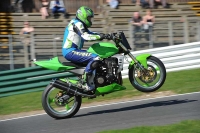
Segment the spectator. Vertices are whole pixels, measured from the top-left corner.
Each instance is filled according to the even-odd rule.
[[[140,5],[144,8],[149,8],[149,0],[140,0]]]
[[[149,28],[152,27],[155,21],[155,17],[152,15],[151,10],[147,10],[146,13],[147,14],[143,17],[143,21],[144,29],[145,31],[149,31]]]
[[[13,7],[14,5],[14,12],[22,12],[22,0],[15,0],[14,3]]]
[[[24,24],[24,28],[21,29],[20,34],[20,35],[25,34],[29,34],[34,31],[34,28],[30,26],[28,21],[25,21]]]
[[[150,8],[154,8],[158,6],[156,5],[162,4],[163,8],[168,8],[168,4],[167,6],[166,0],[149,0],[149,2]]]
[[[147,39],[145,40],[150,40],[150,39],[152,32],[152,27],[155,21],[155,17],[152,15],[151,10],[147,10],[146,13],[146,14],[143,18],[144,31],[147,33],[145,37]]]
[[[27,44],[27,46],[30,42],[30,35],[34,30],[34,28],[30,26],[28,21],[25,21],[24,24],[24,28],[22,28],[19,34],[23,36],[21,38],[22,40],[21,39],[22,43]]]
[[[140,12],[135,12],[133,13],[132,22],[131,20],[133,27],[134,25],[134,31],[137,32],[141,31],[141,27],[143,24],[142,18],[139,13]]]
[[[66,13],[66,10],[64,4],[62,0],[53,0],[55,1],[51,1],[50,6],[50,10],[51,8],[53,15],[54,13],[54,17],[55,17],[55,13],[63,13],[65,17]]]
[[[33,0],[15,0],[15,5],[17,5],[19,1],[19,4],[20,2],[24,13],[28,13],[32,12],[33,8],[35,7],[34,4]]]
[[[134,12],[133,15],[131,23],[132,23],[133,27],[133,35],[135,39],[136,37],[135,33],[139,32],[143,29],[142,28],[143,23],[142,18],[139,13],[140,12]]]
[[[140,0],[135,0],[136,4],[136,5],[140,5],[141,1],[140,3]]]
[[[107,3],[109,3],[110,7],[116,9],[118,8],[119,1],[117,0],[106,0]]]
[[[40,10],[42,18],[42,19],[46,19],[47,16],[49,16],[48,11],[47,12],[48,8],[47,10],[49,3],[47,0],[42,0],[42,8]]]
[[[143,7],[144,8],[149,8],[149,0],[133,0],[131,1],[137,5],[139,5]]]

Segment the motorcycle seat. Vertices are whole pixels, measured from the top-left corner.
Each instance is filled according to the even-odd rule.
[[[59,57],[57,58],[60,63],[66,66],[72,66],[76,68],[82,68],[82,67],[86,67],[87,66],[87,63],[76,63],[76,62],[71,62],[71,61],[66,60],[65,58]],[[63,60],[65,60],[64,62],[62,62]],[[61,60],[62,60],[62,61]]]
[[[73,66],[77,68],[86,67],[88,65],[85,63],[78,63],[67,61],[69,62],[62,62],[63,65],[68,66]]]

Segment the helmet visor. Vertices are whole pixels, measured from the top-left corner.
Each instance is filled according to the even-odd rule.
[[[88,16],[88,21],[91,22],[93,21],[93,16]]]

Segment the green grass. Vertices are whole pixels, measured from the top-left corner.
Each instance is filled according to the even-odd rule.
[[[179,123],[175,124],[168,125],[162,126],[146,126],[136,127],[128,129],[116,130],[105,131],[99,132],[97,133],[200,133],[200,120],[186,120],[188,121],[183,121]]]
[[[194,69],[196,70],[191,70],[175,72],[167,73],[167,76],[166,81],[164,84],[157,92],[162,91],[172,91],[179,94],[184,93],[195,92],[200,91],[200,69]],[[4,115],[22,112],[25,112],[37,110],[42,110],[41,100],[42,92],[33,92],[35,93],[30,93],[17,95],[6,97],[0,98],[0,115]],[[83,103],[89,103],[98,101],[102,101],[114,99],[128,98],[141,95],[145,93],[140,92],[133,88],[128,79],[124,79],[124,85],[127,89],[123,91],[116,92],[103,96],[105,97],[100,96],[95,99],[83,99]]]

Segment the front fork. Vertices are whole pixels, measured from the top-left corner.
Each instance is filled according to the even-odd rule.
[[[136,64],[138,68],[137,71],[139,68],[139,71],[137,73],[140,78],[141,74],[144,76],[149,76],[149,74],[147,60],[148,57],[152,55],[148,54],[142,54],[138,56],[136,56],[136,59],[131,53],[127,54],[130,56],[132,60],[129,65],[129,69],[133,67],[134,64]]]
[[[129,68],[133,66],[133,64],[137,64],[143,72],[144,71],[147,69],[147,58],[151,55],[149,54],[143,54],[136,57],[133,56],[129,50],[125,47],[124,46],[124,45],[120,43],[117,45],[121,45],[120,46],[125,52],[126,55],[127,53],[132,60],[130,64],[129,63]]]
[[[145,69],[141,64],[130,52],[130,50],[128,54],[129,56],[133,61],[131,61],[130,65],[133,65],[134,63],[138,65],[141,69],[143,71],[145,71]]]
[[[129,65],[129,68],[133,66],[135,64],[137,64],[141,69],[142,70],[146,70],[148,68],[147,59],[147,58],[151,56],[151,54],[142,54],[135,57],[130,53],[129,56],[130,56],[132,60]]]

